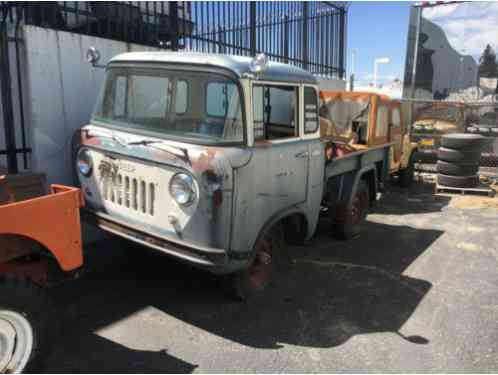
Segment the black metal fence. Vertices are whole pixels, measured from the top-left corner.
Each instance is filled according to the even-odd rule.
[[[18,50],[21,39],[20,26],[25,24],[167,49],[253,56],[262,52],[268,55],[271,60],[297,65],[315,74],[333,78],[344,78],[346,61],[345,49],[348,2],[232,2],[228,1],[198,2],[181,1],[161,2],[88,2],[66,1],[44,2],[14,2],[0,1],[0,53],[1,115],[4,123],[5,149],[0,149],[0,159],[6,156],[9,172],[17,172],[18,155],[22,156],[24,168],[27,169],[27,154],[32,150],[27,146],[22,105],[22,85],[19,66],[19,55],[15,52],[15,61],[9,61],[9,48]],[[21,145],[17,148],[15,114],[19,114],[16,122],[22,134]],[[18,95],[19,108],[13,109],[12,95]],[[19,92],[14,94],[11,89],[11,82],[15,82]],[[11,78],[12,66],[17,73]]]
[[[339,78],[344,77],[345,61],[345,39],[347,7],[344,3],[340,5],[323,2],[219,2],[211,3],[193,2],[191,6],[191,19],[194,27],[190,35],[182,34],[179,39],[180,46],[191,50],[253,56],[262,51],[273,60],[297,65],[314,73]],[[184,25],[183,30],[189,29]]]
[[[229,1],[197,2],[91,2],[63,1],[31,3],[23,2],[1,2],[1,9],[12,23],[21,18],[24,23],[34,25],[175,50],[181,49],[228,54],[253,55],[259,52],[265,52],[271,59],[297,65],[317,74],[340,78],[345,74],[345,51],[346,25],[348,2],[233,2]]]

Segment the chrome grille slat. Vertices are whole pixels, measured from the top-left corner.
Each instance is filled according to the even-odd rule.
[[[125,208],[147,215],[154,216],[155,192],[155,184],[123,173],[118,173],[112,177],[106,176],[102,179],[101,186],[103,199],[106,201]]]

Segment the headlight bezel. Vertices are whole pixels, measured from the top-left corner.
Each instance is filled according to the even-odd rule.
[[[169,192],[174,201],[181,207],[187,207],[192,205],[196,201],[197,197],[197,193],[195,184],[194,179],[191,175],[181,172],[174,174],[169,183]]]
[[[78,151],[76,159],[76,167],[78,171],[81,175],[85,177],[88,177],[92,174],[93,170],[93,162],[91,157],[87,148],[82,148]]]

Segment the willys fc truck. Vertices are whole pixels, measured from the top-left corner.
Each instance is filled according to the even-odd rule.
[[[312,74],[294,66],[268,61],[265,56],[247,57],[181,52],[132,52],[115,56],[107,65],[105,79],[90,122],[75,133],[73,141],[75,176],[85,197],[87,217],[104,230],[224,276],[232,296],[244,298],[264,289],[270,278],[272,267],[279,258],[282,240],[292,243],[304,242],[312,237],[322,213],[330,217],[333,232],[345,238],[354,236],[388,173],[390,144],[382,142],[385,135],[372,132],[380,141],[367,148],[360,148],[348,153],[336,153],[341,146],[320,135],[319,107],[320,103],[318,83]],[[97,67],[98,51],[90,48],[87,58]]]

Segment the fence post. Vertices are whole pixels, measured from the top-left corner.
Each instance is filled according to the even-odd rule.
[[[251,56],[255,56],[256,54],[256,40],[257,42],[256,35],[256,2],[251,0],[250,5],[250,50]]]
[[[341,80],[344,76],[344,58],[345,36],[345,10],[341,7],[340,14],[340,18],[339,45],[339,77]]]
[[[309,60],[308,53],[308,22],[309,10],[309,6],[308,2],[304,2],[302,3],[303,7],[303,26],[302,51],[303,68],[308,70],[308,58]]]
[[[289,62],[289,24],[288,17],[286,14],[284,17],[283,28],[284,26],[284,31],[283,35],[284,35],[283,41],[284,45],[283,47],[284,55],[284,62],[287,63]]]
[[[178,19],[178,2],[174,1],[170,1],[172,2],[169,2],[169,15],[171,22],[171,48],[174,52],[178,50],[178,43],[179,35],[178,24],[179,26]]]
[[[8,173],[17,173],[18,171],[14,122],[11,85],[10,73],[9,50],[8,34],[7,30],[6,19],[1,21],[0,28],[0,70],[1,92],[5,139],[7,155],[7,161]]]

